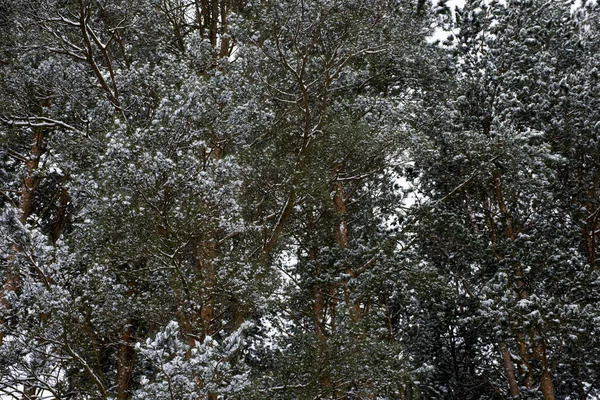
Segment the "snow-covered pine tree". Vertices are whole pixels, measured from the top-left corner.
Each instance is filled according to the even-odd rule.
[[[236,155],[244,132],[235,128],[236,121],[243,121],[248,94],[225,57],[230,53],[207,38],[203,27],[193,25],[193,4],[137,1],[126,4],[81,1],[73,2],[19,2],[9,22],[15,27],[14,40],[3,47],[2,96],[2,159],[11,160],[2,171],[7,190],[3,199],[3,362],[1,390],[9,395],[21,392],[25,398],[51,392],[57,398],[69,397],[129,399],[139,387],[142,375],[155,381],[163,379],[149,355],[141,365],[134,346],[177,322],[191,355],[195,346],[208,338],[224,345],[237,333],[261,296],[269,290],[255,290],[264,275],[248,266],[243,238],[247,229],[237,203],[242,171]],[[216,389],[228,380],[228,369],[219,366],[218,379],[210,384]],[[217,362],[239,363],[229,355]],[[203,376],[196,376],[196,385],[203,386]],[[226,13],[227,9],[219,7],[219,18]],[[223,25],[218,35],[224,37]]]
[[[478,381],[489,387],[490,395],[495,390],[515,398],[542,397],[549,400],[570,393],[585,397],[596,391],[594,374],[579,374],[575,365],[594,365],[596,357],[593,345],[583,352],[590,357],[583,361],[581,347],[587,330],[594,330],[589,321],[590,298],[581,298],[582,287],[590,293],[597,293],[596,275],[583,239],[580,212],[582,204],[573,205],[573,192],[584,196],[577,181],[560,177],[579,163],[566,152],[560,139],[575,140],[586,130],[574,131],[569,120],[574,98],[581,96],[582,90],[570,91],[567,82],[577,81],[581,87],[587,87],[583,65],[591,53],[584,40],[591,37],[585,23],[574,16],[570,2],[510,1],[506,4],[469,2],[460,13],[456,46],[458,72],[446,104],[429,103],[430,134],[417,137],[414,153],[419,170],[420,186],[429,200],[423,209],[418,229],[424,240],[419,243],[423,253],[456,290],[453,299],[436,326],[447,327],[448,345],[439,343],[431,347],[446,349],[446,356],[439,361],[438,368],[449,362],[457,366],[455,376],[433,373],[436,388],[446,386],[450,391],[461,390],[463,398],[480,398],[481,390],[464,384],[465,380]],[[580,355],[576,362],[570,354],[572,350]]]

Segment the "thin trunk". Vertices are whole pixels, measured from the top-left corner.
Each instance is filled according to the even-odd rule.
[[[99,40],[88,24],[91,11],[91,4],[86,4],[84,0],[79,0],[79,26],[85,47],[84,53],[87,62],[92,69],[99,85],[104,91],[107,97],[114,107],[116,112],[122,112],[119,98],[119,94],[111,59],[105,46]],[[106,80],[106,75],[102,70],[101,66],[96,61],[96,57],[94,47],[98,48],[104,61],[110,82]]]
[[[535,337],[541,337],[539,330],[536,327],[531,332],[532,337],[531,344],[531,348],[534,358],[541,362],[542,366],[542,374],[540,387],[545,400],[555,400],[554,389],[547,359],[545,345],[541,338],[542,343],[535,343]],[[496,196],[499,209],[506,222],[505,233],[506,237],[513,242],[516,241],[517,235],[511,213],[505,203],[503,196],[502,181],[500,175],[495,172],[494,177]],[[530,360],[531,356],[530,347],[526,344],[524,333],[520,333],[516,336],[521,364],[521,370],[526,374],[525,381],[528,388],[532,389],[536,386]],[[524,300],[528,299],[530,294],[526,283],[522,264],[518,260],[513,271],[515,279],[515,291],[519,300]]]
[[[332,381],[329,362],[329,350],[327,342],[327,334],[325,326],[325,306],[323,294],[319,287],[314,287],[312,291],[313,303],[313,315],[314,327],[318,342],[317,347],[319,366],[319,378],[322,391],[327,394],[331,393],[332,389]]]
[[[514,242],[516,238],[512,217],[505,202],[502,187],[502,179],[500,174],[494,173],[494,182],[496,194],[496,201],[501,214],[504,218],[506,226],[504,228],[505,237]],[[529,347],[525,341],[525,336],[521,333],[516,334],[517,348],[519,355],[519,363],[518,365],[519,373],[525,375],[525,383],[529,389],[533,388],[534,380],[530,360]],[[518,261],[513,272],[515,279],[515,290],[517,297],[521,300],[528,298],[529,294],[525,286],[523,270],[521,265]]]
[[[214,268],[213,261],[216,256],[216,242],[212,241],[201,248],[197,248],[196,259],[196,267],[200,274],[202,282],[202,288],[205,292],[205,296],[203,296],[203,303],[200,312],[200,318],[202,322],[203,335],[207,336],[213,335],[213,323],[215,312],[215,302],[214,293],[216,285],[216,278]]]
[[[20,210],[20,222],[25,224],[33,211],[34,196],[39,183],[39,177],[37,174],[41,158],[45,151],[44,143],[45,135],[44,129],[40,127],[35,127],[32,132],[30,154],[25,164],[25,176],[21,185],[19,206]],[[20,251],[17,247],[13,246],[13,253],[9,258],[8,268],[6,280],[3,284],[3,293],[9,293],[18,291],[18,271],[14,263],[15,255]],[[10,308],[5,294],[0,301],[4,308]],[[0,329],[0,346],[3,342],[4,336],[4,331]],[[4,326],[7,322],[3,317],[0,321],[0,326]]]
[[[210,24],[210,9],[208,0],[201,0],[201,21],[199,18],[199,23],[201,26],[201,32],[202,38],[206,38],[207,36],[207,31],[209,30]],[[208,32],[208,36],[210,36],[210,32]]]
[[[597,188],[600,183],[600,173],[594,178],[587,191],[586,196],[587,200],[583,203],[583,207],[589,214],[586,223],[582,228],[583,244],[588,261],[591,266],[596,267],[597,253],[596,237],[600,231],[600,209],[595,204],[594,200],[597,199]]]
[[[499,210],[505,222],[505,237],[514,242],[516,237],[512,216],[504,200],[501,176],[495,172],[494,177],[496,199]],[[534,385],[533,369],[531,368],[529,347],[525,341],[525,335],[522,333],[517,333],[516,338],[520,361],[519,368],[519,372],[525,375],[525,382],[527,387],[532,389]],[[517,297],[521,300],[527,299],[529,295],[524,278],[524,272],[521,264],[517,261],[513,271],[515,282],[515,290]]]
[[[348,232],[348,224],[346,219],[347,205],[347,201],[342,183],[336,181],[333,185],[333,202],[335,214],[338,218],[335,228],[335,237],[336,243],[340,249],[347,249],[349,245]],[[360,321],[362,314],[359,299],[352,300],[350,290],[348,286],[348,281],[344,288],[344,296],[352,321],[356,323]],[[344,272],[348,275],[349,279],[355,279],[358,275],[351,265],[347,265]]]
[[[333,196],[334,209],[335,213],[340,219],[335,228],[335,236],[336,242],[340,249],[344,249],[348,248],[348,227],[347,222],[345,218],[346,211],[346,202],[344,189],[342,183],[336,181],[333,185],[334,198]]]
[[[525,336],[523,333],[519,333],[516,335],[517,347],[518,351],[520,360],[518,365],[519,373],[525,376],[525,383],[528,389],[534,389],[535,382],[531,365],[531,357],[529,347],[525,341]]]
[[[130,318],[122,329],[120,335],[119,347],[117,354],[117,374],[116,378],[117,394],[117,400],[127,400],[131,398],[132,390],[132,376],[135,359],[134,343],[135,341],[134,335],[137,329],[138,323],[134,318]]]
[[[45,151],[44,144],[45,133],[43,129],[38,127],[33,129],[30,154],[28,161],[26,163],[26,174],[21,187],[20,209],[21,211],[20,220],[24,225],[33,211],[33,205],[35,196],[35,192],[41,179],[36,174],[38,170],[41,158]],[[38,389],[29,382],[25,382],[23,390],[23,399],[32,400],[37,399],[36,393]],[[8,276],[6,288],[11,291],[16,291],[18,287],[18,271]],[[3,341],[3,338],[0,334],[0,345]],[[14,252],[18,252],[18,248],[14,248]]]
[[[211,5],[210,14],[210,26],[209,30],[210,34],[210,41],[213,47],[216,48],[217,44],[218,31],[219,13],[219,0],[210,0],[210,7]]]
[[[217,278],[214,263],[215,258],[217,257],[218,245],[217,240],[209,240],[203,247],[198,249],[196,257],[197,266],[201,274],[202,284],[206,294],[201,308],[200,315],[203,327],[203,336],[211,336],[217,333],[220,327],[215,324],[215,310],[216,304],[215,293],[217,285]],[[232,331],[238,328],[243,322],[245,316],[239,307],[232,307]],[[216,160],[222,159],[224,151],[222,146],[216,143],[211,148],[209,157]],[[208,393],[206,399],[209,400],[218,400],[218,393]],[[213,13],[213,19],[219,16]],[[215,237],[214,232],[211,236]]]
[[[277,244],[285,226],[288,220],[292,216],[296,202],[296,191],[293,185],[296,183],[296,179],[294,179],[292,187],[289,192],[288,196],[277,221],[270,236],[266,236],[263,246],[262,255],[262,262],[266,263],[271,253]]]
[[[318,284],[314,285],[311,292],[312,298],[312,316],[315,333],[321,342],[326,340],[325,313],[325,305],[323,292],[323,288]],[[316,230],[316,222],[313,215],[314,211],[310,209],[307,214],[307,235],[311,238],[314,234]],[[317,248],[312,244],[308,250],[308,260],[315,263],[317,256]],[[315,265],[317,276],[321,272],[319,267]]]
[[[321,288],[317,286],[312,288],[312,300],[313,304],[312,308],[313,314],[313,321],[314,329],[318,339],[325,341],[327,337],[326,333],[325,320],[325,308],[324,297]]]
[[[513,399],[521,399],[518,384],[514,370],[514,367],[511,354],[506,344],[502,340],[499,344],[502,357],[503,361],[504,370],[508,381],[511,397]]]
[[[194,5],[196,21],[197,26],[200,32],[201,37],[205,39],[205,27],[203,21],[203,16],[204,10],[203,5],[202,7],[199,1],[200,0],[194,0]]]
[[[471,205],[471,199],[468,193],[465,194],[466,197],[468,217],[471,224],[471,227],[474,233],[479,234],[480,232],[475,216],[475,213]]]
[[[229,0],[220,0],[220,8],[221,30],[221,43],[220,56],[223,57],[229,56],[230,50],[230,40],[228,36],[228,30],[227,19],[229,11]]]
[[[325,289],[322,284],[317,283],[311,288],[312,306],[312,315],[314,331],[318,341],[317,348],[319,364],[320,378],[320,384],[325,393],[330,393],[332,386],[332,382],[329,365],[329,361],[325,315],[326,306],[324,293]],[[314,211],[311,207],[307,213],[307,235],[310,242],[316,231],[316,222],[314,216]],[[312,243],[308,250],[308,261],[315,262],[317,258],[317,247]],[[317,264],[315,265],[316,270],[315,272],[317,276],[322,272]]]
[[[177,16],[174,16],[172,22],[173,26],[173,30],[177,47],[177,48],[181,53],[185,53],[185,48],[184,35],[182,31],[181,22],[176,20]]]
[[[556,398],[548,361],[546,348],[545,341],[543,337],[538,337],[537,342],[535,348],[536,358],[540,360],[542,365],[542,374],[540,382],[540,388],[541,388],[544,400],[555,400]]]
[[[590,265],[594,266],[596,261],[596,256],[594,226],[589,226],[585,225],[582,230],[583,242],[585,251],[588,261]]]
[[[64,230],[66,223],[67,209],[69,201],[69,196],[67,188],[63,186],[61,190],[58,202],[58,207],[51,234],[51,239],[54,244],[59,239],[61,235]]]
[[[216,256],[216,243],[213,241],[208,243],[206,248],[202,250],[196,260],[201,276],[203,289],[206,295],[203,298],[203,303],[200,310],[200,318],[202,325],[202,337],[215,335],[216,331],[214,322],[215,314],[215,295],[216,279],[213,261]],[[209,400],[217,400],[218,395],[215,393],[208,393],[206,399]]]
[[[349,241],[347,215],[347,200],[344,188],[342,182],[333,182],[333,205],[336,218],[335,233],[335,240],[338,247],[343,250],[349,248]],[[351,264],[345,265],[345,272],[348,278],[343,287],[344,299],[349,312],[350,317],[353,323],[358,324],[362,317],[361,303],[359,298],[352,299],[351,289],[349,285],[349,280],[357,278],[358,274]],[[369,382],[356,382],[362,389],[371,390],[371,386]],[[346,398],[340,390],[336,388],[334,392],[335,398]],[[359,397],[359,399],[374,399],[373,395],[369,393]],[[336,175],[340,173],[343,167],[339,165],[336,170]],[[364,331],[360,338],[362,339],[366,333]]]
[[[39,183],[39,178],[36,174],[41,158],[45,151],[44,142],[45,135],[43,128],[33,128],[32,141],[29,159],[26,163],[26,174],[21,187],[20,210],[21,212],[20,221],[25,224],[33,209],[33,204],[35,191]]]

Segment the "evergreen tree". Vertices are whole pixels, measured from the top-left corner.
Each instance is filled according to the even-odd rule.
[[[447,106],[431,105],[428,109],[433,121],[425,138],[417,138],[415,151],[422,189],[431,202],[423,208],[418,230],[423,237],[421,253],[456,287],[455,304],[446,314],[453,321],[450,325],[453,346],[448,351],[456,365],[455,347],[468,358],[463,371],[471,382],[481,381],[497,392],[516,398],[528,397],[554,399],[560,394],[575,393],[584,397],[594,392],[595,374],[582,375],[566,366],[583,363],[568,361],[570,349],[581,354],[581,341],[590,327],[588,312],[579,312],[596,301],[580,296],[581,290],[596,294],[595,269],[590,264],[579,216],[566,192],[576,192],[577,180],[560,178],[575,162],[557,146],[556,136],[574,137],[563,107],[571,102],[572,93],[564,89],[587,56],[583,39],[587,36],[581,21],[571,14],[571,4],[559,2],[549,4],[533,1],[515,1],[505,4],[471,2],[458,14],[461,24],[456,46],[458,72]],[[452,388],[446,396],[453,398],[457,380],[439,372],[436,388],[448,382]],[[594,344],[585,353],[591,356],[585,364],[596,359]],[[572,63],[573,51],[581,55]],[[482,392],[473,392],[473,398],[480,398]],[[584,79],[578,84],[587,87]]]

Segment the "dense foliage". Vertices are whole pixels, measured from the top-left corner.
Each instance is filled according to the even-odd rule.
[[[417,0],[0,0],[0,398],[32,399],[536,399],[596,399],[600,394],[600,9],[596,3],[565,0],[469,0],[459,8]]]

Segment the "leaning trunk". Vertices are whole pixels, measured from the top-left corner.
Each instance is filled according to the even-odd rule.
[[[504,371],[507,378],[512,399],[520,399],[520,394],[518,384],[514,370],[514,367],[511,354],[506,344],[502,340],[499,345],[503,361]]]

